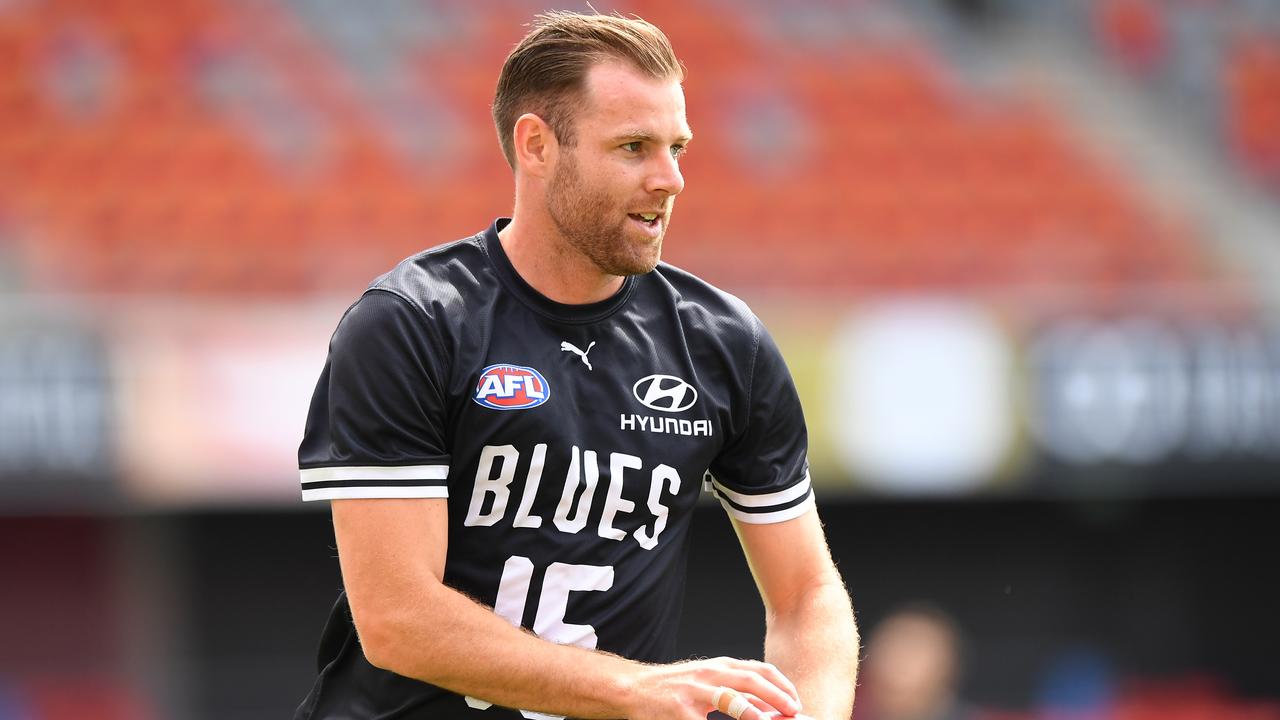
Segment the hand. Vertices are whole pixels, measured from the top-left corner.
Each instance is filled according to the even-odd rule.
[[[721,657],[712,659],[644,667],[634,675],[626,706],[628,720],[704,720],[710,712],[717,709],[715,703],[718,688],[724,687],[741,694],[749,703],[738,720],[772,720],[797,716],[801,709],[798,693],[794,684],[773,665],[758,661]]]

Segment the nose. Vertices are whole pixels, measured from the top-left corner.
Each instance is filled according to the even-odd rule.
[[[684,189],[684,180],[679,168],[677,158],[668,153],[658,153],[655,162],[651,165],[646,184],[646,190],[651,193],[662,192],[674,197]]]

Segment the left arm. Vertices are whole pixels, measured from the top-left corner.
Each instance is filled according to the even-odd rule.
[[[816,509],[798,517],[774,524],[751,524],[734,519],[734,525],[765,606],[766,614],[765,657],[797,685],[804,713],[818,720],[849,720],[855,691],[859,651],[859,638],[848,592],[833,562]]]

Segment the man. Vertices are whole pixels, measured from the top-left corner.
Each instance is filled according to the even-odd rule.
[[[681,86],[683,71],[662,31],[638,19],[557,12],[541,15],[502,67],[493,109],[502,147],[516,177],[515,210],[480,234],[413,256],[376,281],[339,322],[311,407],[300,455],[304,500],[330,500],[345,588],[322,635],[319,680],[298,711],[297,718],[581,718],[700,719],[717,708],[743,720],[801,714],[832,720],[850,715],[858,642],[848,595],[829,555],[809,488],[804,421],[791,379],[771,338],[742,302],[658,260],[675,197],[684,187],[677,160],[690,138]],[[727,658],[671,663],[680,608],[689,524],[704,477],[732,518],[767,607],[766,662]]]
[[[890,720],[965,720],[972,715],[967,705],[959,699],[957,692],[961,671],[961,635],[953,619],[942,610],[929,604],[916,602],[905,605],[893,611],[873,630],[868,645],[867,662],[864,668],[864,683],[857,714],[859,719]]]

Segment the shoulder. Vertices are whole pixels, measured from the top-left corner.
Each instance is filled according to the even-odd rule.
[[[410,306],[429,317],[448,317],[465,306],[470,298],[483,292],[491,273],[480,234],[474,235],[421,251],[399,262],[394,268],[375,279],[366,289],[365,296],[380,292],[397,296]]]
[[[674,305],[681,322],[708,333],[720,340],[740,347],[743,342],[755,348],[764,329],[759,319],[745,301],[691,273],[668,263],[661,263],[645,278],[653,290],[664,295]]]
[[[404,259],[389,271],[372,281],[361,296],[344,313],[331,342],[331,349],[355,355],[389,351],[388,342],[396,343],[402,355],[407,347],[416,355],[452,348],[461,332],[460,326],[473,308],[488,301],[492,285],[490,267],[480,239],[477,235],[427,249]]]

